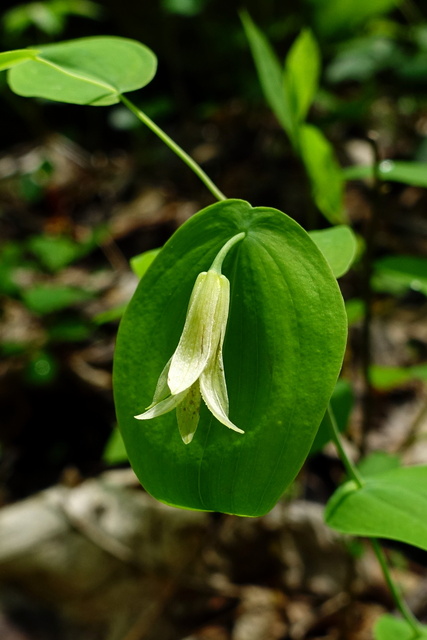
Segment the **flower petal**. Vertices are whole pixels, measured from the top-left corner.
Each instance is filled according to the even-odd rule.
[[[167,383],[168,374],[172,358],[170,358],[161,373],[159,377],[154,394],[153,399],[147,410],[157,404],[162,400],[166,398],[170,394],[170,390]]]
[[[223,293],[224,286],[220,276],[212,271],[200,273],[197,278],[191,295],[185,323],[179,343],[172,357],[168,377],[168,385],[173,396],[190,387],[199,377],[220,340],[221,327],[217,321],[217,310],[219,301]]]
[[[201,397],[198,381],[190,387],[190,388],[184,399],[177,407],[176,411],[178,426],[182,439],[185,444],[189,444],[193,438],[195,432],[198,426]]]
[[[176,395],[172,395],[161,401],[155,404],[150,406],[146,411],[141,414],[134,416],[137,420],[147,420],[164,414],[176,408],[180,404],[187,394],[189,390],[186,390]]]
[[[244,433],[244,431],[237,427],[228,417],[229,404],[225,378],[224,373],[223,362],[221,345],[218,345],[217,356],[209,364],[200,377],[200,389],[202,397],[208,408],[217,420],[229,428],[239,433]]]

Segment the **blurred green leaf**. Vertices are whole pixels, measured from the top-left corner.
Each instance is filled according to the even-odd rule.
[[[331,223],[335,224],[344,222],[343,207],[343,182],[341,169],[337,162],[333,148],[320,130],[312,125],[303,125],[300,129],[300,142],[302,158],[311,182],[313,198],[318,208]]]
[[[404,620],[400,619],[388,614],[384,614],[376,622],[374,626],[374,640],[427,640],[427,626],[421,626],[421,634],[414,638],[414,632],[410,625]]]
[[[365,303],[360,298],[354,298],[349,300],[345,302],[348,324],[350,326],[362,320],[365,314]]]
[[[304,121],[318,88],[321,61],[320,58],[320,52],[317,43],[312,34],[309,30],[303,30],[293,44],[286,58],[284,74],[284,80],[285,94],[287,94],[287,106],[291,110],[293,119],[298,123]]]
[[[377,389],[383,391],[387,391],[400,386],[411,380],[417,379],[422,380],[427,380],[427,364],[408,367],[389,367],[377,365],[372,365],[370,368],[370,377],[372,385]]]
[[[393,294],[403,293],[409,289],[423,294],[427,297],[427,258],[405,255],[401,256],[387,256],[376,261],[374,265],[374,273],[372,281],[372,286],[376,291],[389,292]]]
[[[203,10],[206,4],[206,0],[161,0],[162,6],[167,12],[174,14],[190,17],[197,15]]]
[[[357,253],[358,244],[356,237],[351,228],[345,225],[339,225],[328,229],[309,232],[310,237],[316,244],[328,262],[335,277],[338,278],[345,274],[350,268],[353,263]]]
[[[39,284],[21,292],[22,298],[26,306],[32,311],[41,315],[59,311],[63,309],[86,301],[93,298],[93,294],[79,288],[69,286],[54,284]]]
[[[101,325],[109,322],[113,322],[121,319],[127,307],[127,303],[123,304],[98,314],[92,319],[97,325]]]
[[[385,181],[400,182],[414,186],[427,187],[427,163],[421,162],[383,160],[379,165],[378,170],[379,178]],[[343,168],[342,173],[345,180],[359,180],[374,177],[374,168],[370,165],[354,165],[354,166]]]
[[[324,37],[339,37],[343,38],[353,33],[356,28],[366,23],[369,19],[379,15],[387,13],[398,6],[402,0],[309,0],[314,10],[314,18],[317,28]]]
[[[43,2],[32,2],[13,7],[5,12],[2,19],[4,30],[7,35],[17,37],[32,27],[36,27],[43,33],[49,36],[58,36],[65,29],[66,19],[69,15],[75,15],[83,17],[97,19],[101,14],[102,10],[101,6],[88,0],[48,0]]]
[[[278,120],[291,139],[295,142],[294,126],[291,115],[286,103],[282,71],[282,67],[275,53],[268,40],[262,32],[255,24],[247,12],[243,11],[240,15],[252,53],[261,86],[266,100]]]
[[[48,329],[50,341],[59,342],[78,342],[86,340],[91,336],[93,329],[88,323],[77,317],[67,317],[57,321]]]
[[[377,36],[371,36],[366,38],[362,38],[348,43],[344,50],[339,52],[327,68],[326,73],[326,79],[332,83],[337,83],[347,81],[353,81],[364,82],[370,79],[377,73],[386,69],[398,68],[403,61],[403,57],[395,42],[388,38]]]
[[[43,267],[47,268],[52,272],[58,271],[80,257],[84,251],[80,245],[67,236],[45,235],[37,235],[29,238],[28,243],[28,248],[38,259]]]

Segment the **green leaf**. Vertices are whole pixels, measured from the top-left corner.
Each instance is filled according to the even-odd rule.
[[[305,231],[289,217],[274,209],[252,206],[242,200],[227,200],[208,207],[191,218],[171,238],[143,277],[120,325],[114,362],[114,390],[118,421],[133,468],[147,491],[163,502],[180,507],[255,516],[269,511],[296,476],[308,453],[334,387],[342,361],[346,335],[346,319],[343,303],[336,281],[322,255]],[[174,411],[143,422],[133,419],[150,404],[160,374],[176,348],[183,328],[190,295],[198,274],[208,269],[226,241],[243,231],[247,236],[233,247],[224,262],[223,272],[231,281],[230,311],[224,345],[224,368],[230,405],[230,420],[246,432],[240,435],[219,423],[202,403],[199,426],[190,445],[182,444]]]
[[[22,297],[25,304],[29,309],[41,315],[54,312],[86,301],[92,298],[92,294],[76,287],[52,284],[40,284],[22,292]]]
[[[41,235],[29,237],[28,244],[28,248],[39,260],[42,265],[54,273],[66,266],[86,253],[86,247],[74,241],[67,236]]]
[[[17,50],[5,52],[0,53],[0,71],[6,70],[11,68],[22,63],[35,58],[39,52],[34,49],[23,49],[21,50]]]
[[[156,67],[156,58],[152,51],[138,42],[125,38],[99,36],[68,41],[57,44],[39,46],[35,59],[16,66],[8,72],[8,82],[11,89],[19,95],[43,98],[62,102],[97,106],[110,105],[119,102],[121,94],[141,88],[148,84],[155,75]]]
[[[365,314],[365,304],[363,300],[359,298],[354,298],[349,300],[345,302],[348,324],[349,326],[353,325],[358,322],[362,320]]]
[[[317,206],[324,216],[333,224],[343,223],[343,188],[342,173],[331,145],[319,129],[311,125],[303,125],[300,129],[300,148],[303,161],[310,179],[313,197]]]
[[[294,126],[292,115],[287,107],[283,82],[283,77],[281,65],[268,40],[262,32],[255,24],[247,12],[243,11],[240,15],[251,50],[257,71],[259,80],[266,100],[282,126],[292,140],[295,138]]]
[[[339,36],[344,37],[349,34],[353,35],[353,31],[369,19],[373,17],[387,12],[399,5],[401,0],[344,0],[310,0],[315,10],[315,19],[316,25],[320,32],[326,37]]]
[[[398,387],[413,379],[427,380],[427,364],[410,367],[389,367],[377,365],[372,365],[370,368],[370,377],[372,385],[377,389],[385,391]]]
[[[114,322],[121,319],[127,307],[127,303],[125,303],[107,310],[96,315],[92,320],[98,325],[100,325],[111,322]]]
[[[420,625],[420,634],[414,639],[414,632],[412,628],[405,620],[399,619],[386,613],[377,620],[374,626],[374,640],[427,640],[427,627],[423,625]]]
[[[148,268],[160,252],[162,250],[159,248],[146,251],[130,259],[130,265],[133,272],[140,278],[142,278]]]
[[[427,187],[427,163],[418,162],[383,160],[378,167],[378,172],[379,178],[385,181],[398,182],[404,183],[412,186]],[[374,168],[370,165],[355,165],[343,169],[342,173],[345,180],[360,180],[374,177]]]
[[[338,278],[345,274],[350,268],[353,263],[357,253],[358,246],[356,237],[351,228],[345,225],[340,225],[329,229],[309,232],[310,237],[316,244],[329,264],[335,277]]]
[[[312,34],[309,30],[303,30],[293,44],[288,54],[285,62],[284,81],[285,92],[288,97],[288,105],[292,111],[293,118],[297,124],[304,121],[318,88],[321,61],[320,58],[320,52],[317,43]]]
[[[347,482],[336,491],[326,506],[325,517],[329,526],[343,533],[361,536],[386,538],[407,543],[427,550],[427,520],[425,516],[427,509],[427,466],[412,466],[392,470],[367,477],[363,488],[358,488],[354,481]]]
[[[344,432],[347,427],[349,418],[354,402],[354,397],[351,385],[347,380],[339,379],[337,383],[331,398],[330,403],[335,416],[338,428],[340,432]],[[310,451],[311,455],[321,450],[331,439],[330,419],[327,412],[323,418]]]
[[[374,273],[372,285],[378,291],[390,292],[394,294],[403,293],[409,289],[419,292],[427,296],[427,259],[421,257],[403,256],[387,256],[376,261],[374,265]]]

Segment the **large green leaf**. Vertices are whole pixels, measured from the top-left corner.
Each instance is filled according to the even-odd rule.
[[[8,73],[8,82],[12,90],[19,95],[37,97],[69,103],[99,106],[118,103],[121,94],[139,89],[148,84],[155,75],[156,67],[156,58],[152,51],[138,42],[126,38],[101,36],[80,39],[54,44],[38,46],[36,53],[32,50],[33,59],[13,67]]]
[[[358,488],[354,481],[347,482],[338,489],[327,504],[325,515],[327,523],[333,528],[343,533],[372,537],[379,537],[402,541],[427,550],[427,466],[414,466],[395,469],[367,477],[363,488]]]
[[[338,278],[345,274],[351,266],[356,256],[358,247],[356,237],[351,228],[345,225],[338,225],[338,226],[323,230],[309,232],[310,237],[316,244],[323,254],[330,266],[335,277]]]
[[[267,513],[297,474],[307,455],[333,390],[340,369],[346,338],[346,319],[341,295],[329,266],[306,232],[288,216],[274,209],[252,206],[242,200],[228,200],[208,207],[191,218],[170,239],[143,277],[120,325],[114,363],[114,389],[118,421],[132,466],[146,490],[163,502],[180,507],[255,516]],[[183,326],[189,299],[197,275],[208,268],[221,247],[232,237],[243,231],[247,236],[235,246],[225,260],[223,272],[231,281],[231,306],[224,348],[224,367],[230,403],[230,419],[246,433],[238,434],[222,425],[202,405],[199,426],[191,444],[184,445],[179,434],[174,411],[142,423],[133,417],[150,404],[160,373],[176,348]]]
[[[406,621],[387,614],[380,617],[374,625],[374,640],[427,640],[427,627],[423,625],[420,625],[420,634],[414,638],[414,631]]]
[[[333,148],[329,142],[318,128],[312,125],[302,125],[299,134],[301,155],[311,183],[313,198],[318,208],[329,221],[334,224],[343,222],[343,183],[341,170],[337,162]]]

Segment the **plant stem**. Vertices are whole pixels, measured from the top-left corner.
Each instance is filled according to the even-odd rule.
[[[327,410],[332,438],[337,449],[340,457],[350,478],[352,478],[359,488],[363,488],[364,482],[356,467],[350,459],[344,449],[334,413],[330,404]]]
[[[125,106],[143,123],[165,143],[201,180],[216,199],[220,201],[228,199],[218,188],[198,164],[176,143],[141,110],[126,97],[121,94],[120,99]]]
[[[370,541],[378,561],[380,565],[386,582],[389,588],[395,603],[396,607],[410,627],[414,633],[413,640],[417,638],[421,637],[422,630],[420,624],[411,611],[402,597],[400,592],[391,575],[385,556],[384,552],[377,539],[371,537]]]
[[[384,552],[376,538],[369,538],[376,556],[381,568],[385,580],[389,588],[397,608],[414,633],[412,640],[415,640],[421,636],[422,629],[420,624],[411,611],[402,597],[400,592],[391,575],[386,560]],[[344,465],[350,478],[357,484],[359,489],[363,487],[365,483],[356,467],[346,454],[338,428],[332,407],[329,405],[327,412],[330,424],[331,435]]]

